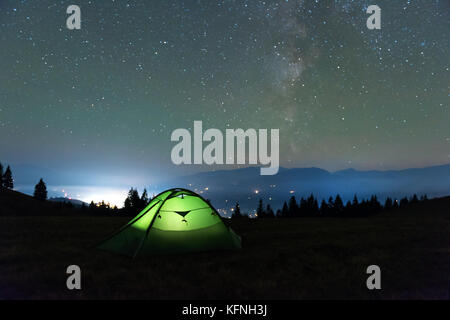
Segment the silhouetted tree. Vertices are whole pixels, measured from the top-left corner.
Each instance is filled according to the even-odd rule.
[[[141,199],[140,197],[141,202],[140,207],[141,205],[142,209],[149,203],[149,199],[146,188],[144,188],[144,191],[142,192]]]
[[[369,206],[369,212],[367,213],[372,214],[377,213],[381,211],[382,209],[382,207],[379,201],[378,200],[376,195],[372,195],[370,199]]]
[[[138,191],[136,190],[138,189],[131,189],[130,200],[131,198],[131,203],[133,208],[139,208],[141,205],[141,203]]]
[[[351,216],[353,215],[352,204],[350,200],[349,199],[346,203],[344,210],[344,216]]]
[[[328,200],[327,206],[328,208],[328,216],[332,216],[335,215],[334,201],[332,197],[330,196]]]
[[[363,216],[368,214],[367,213],[369,209],[369,202],[365,199],[364,199],[360,202],[359,207],[359,216]]]
[[[235,218],[241,218],[244,216],[242,216],[239,203],[237,202],[234,209],[232,217]]]
[[[89,210],[92,211],[96,209],[96,206],[94,202],[92,200],[89,205]]]
[[[419,200],[416,194],[414,194],[410,200],[411,205],[412,204],[420,202],[419,201]]]
[[[298,216],[305,216],[309,215],[309,210],[307,200],[302,197],[300,200],[299,205],[297,211]]]
[[[357,208],[359,204],[359,202],[356,194],[355,194],[352,201],[352,206],[355,208]]]
[[[294,217],[298,215],[299,211],[299,208],[296,201],[295,196],[292,196],[289,201],[289,207],[288,216]]]
[[[274,212],[271,206],[269,205],[271,204],[267,204],[266,209],[265,216],[269,218],[271,218],[275,217]]]
[[[289,215],[289,211],[288,206],[286,202],[286,200],[283,204],[283,206],[281,212],[281,216],[284,217],[288,217]]]
[[[334,202],[334,214],[338,216],[342,215],[342,214],[344,210],[344,205],[342,200],[339,194],[337,195],[336,196]]]
[[[14,187],[12,173],[10,167],[9,165],[3,175],[3,186],[7,189],[11,189],[11,191]]]
[[[385,202],[384,207],[385,210],[391,210],[393,207],[393,200],[389,197],[388,197]]]
[[[129,214],[134,214],[136,213],[143,208],[142,206],[142,202],[138,192],[137,189],[131,188],[128,193],[128,195],[126,199],[125,198],[124,206],[125,212]]]
[[[47,190],[46,185],[42,178],[41,178],[39,182],[36,184],[34,192],[34,198],[38,199],[36,200],[45,201],[47,198]]]
[[[406,198],[408,197],[405,197],[400,200],[400,205],[399,203],[400,208],[402,208],[408,205],[409,203],[408,199]]]
[[[395,200],[394,198],[392,207],[394,210],[399,208],[399,202],[396,198]]]
[[[329,215],[329,208],[327,203],[323,198],[320,206],[320,215],[325,217]]]
[[[105,200],[102,200],[98,207],[99,208],[102,210],[110,209],[110,208],[109,204],[107,204],[103,201]]]
[[[259,201],[259,202],[257,210],[257,214],[258,218],[263,218],[265,214],[263,206],[263,202],[261,198]]]
[[[316,199],[312,194],[308,200],[308,207],[310,207],[310,212],[311,216],[316,216],[318,215],[320,211],[317,199]]]
[[[315,198],[314,205],[315,214],[318,215],[320,214],[320,208],[318,202],[317,198],[316,200]]]
[[[131,203],[131,199],[128,197],[127,197],[124,202],[124,209],[127,211],[131,210],[132,206]]]
[[[351,207],[348,213],[346,213],[350,216],[358,216],[360,207],[360,204],[356,194],[355,194],[352,201]]]

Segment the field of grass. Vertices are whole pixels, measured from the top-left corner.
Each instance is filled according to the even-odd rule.
[[[358,219],[316,218],[241,220],[227,221],[243,240],[243,249],[235,252],[214,252],[167,256],[150,256],[133,259],[98,250],[91,247],[128,220],[123,218],[93,217],[0,217],[0,298],[7,299],[184,299],[369,299],[450,299],[450,215],[415,215],[411,217],[385,215]],[[66,267],[72,264],[80,265],[82,272],[82,291],[66,289]],[[369,291],[366,287],[366,267],[373,264],[379,265],[382,273],[381,290]]]

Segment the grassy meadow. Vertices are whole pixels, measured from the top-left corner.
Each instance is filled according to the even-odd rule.
[[[168,256],[150,256],[133,259],[98,250],[92,247],[111,232],[127,222],[127,218],[108,217],[46,216],[0,216],[0,299],[7,299],[450,299],[450,197],[430,201],[426,208],[412,208],[409,212],[385,213],[369,218],[332,218],[238,219],[225,221],[243,238],[243,250],[231,252],[210,252]],[[67,290],[66,285],[66,267],[72,264],[80,265],[82,273],[82,290]],[[373,264],[381,267],[381,290],[370,291],[366,287],[366,267]]]

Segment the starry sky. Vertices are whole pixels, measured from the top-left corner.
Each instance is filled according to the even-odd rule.
[[[220,167],[202,166],[174,166],[169,155],[175,143],[169,140],[175,128],[193,128],[193,120],[203,120],[203,128],[280,129],[280,165],[287,167],[318,167],[329,170],[352,168],[364,170],[398,169],[450,163],[449,59],[450,39],[450,2],[442,0],[362,0],[216,1],[208,0],[186,1],[81,1],[17,1],[1,0],[0,6],[0,162],[15,164],[25,164],[115,178],[106,182],[132,185]],[[382,12],[382,30],[368,30],[366,8],[372,4],[380,5]],[[81,7],[81,30],[68,30],[66,9],[71,3]]]

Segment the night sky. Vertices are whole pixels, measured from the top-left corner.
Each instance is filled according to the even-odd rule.
[[[128,185],[146,183],[196,171],[218,169],[210,166],[174,166],[169,153],[175,144],[169,140],[175,128],[193,128],[193,120],[203,120],[203,128],[256,128],[280,128],[280,165],[287,167],[318,167],[330,170],[350,168],[386,170],[450,163],[449,57],[450,41],[450,3],[444,0],[296,1],[80,1],[2,1],[0,6],[0,162],[13,164],[26,164],[116,178],[106,182],[99,178],[98,184],[117,183]],[[382,8],[382,30],[368,30],[366,7],[372,3]],[[81,6],[82,30],[68,30],[66,9],[71,3]]]

